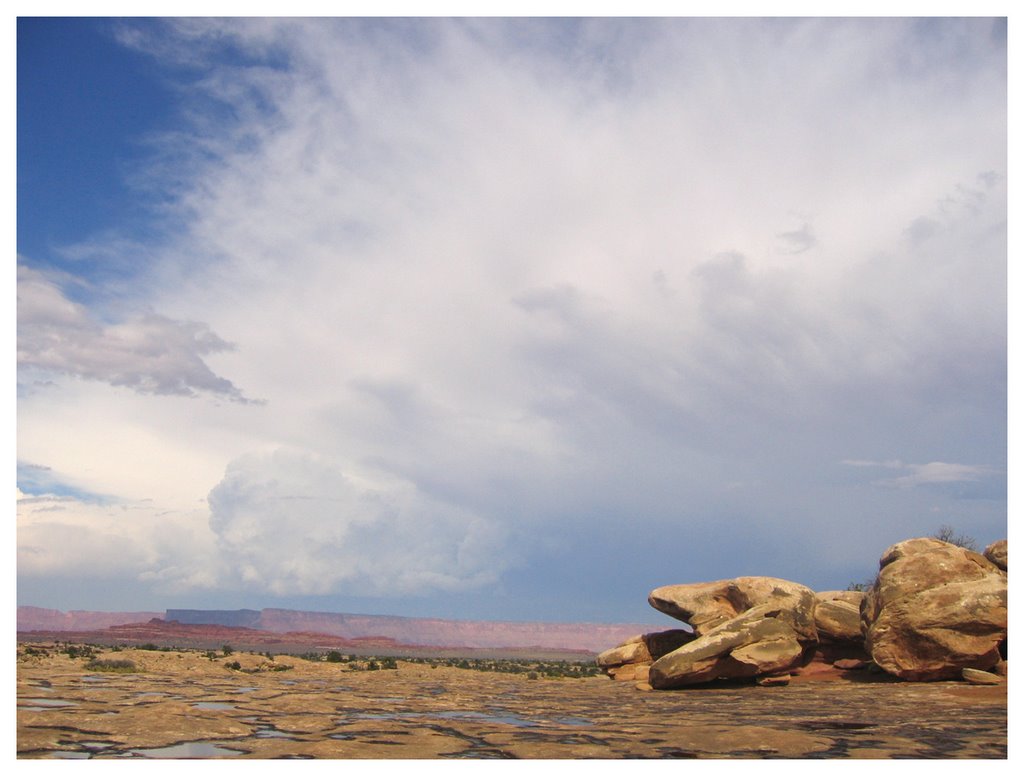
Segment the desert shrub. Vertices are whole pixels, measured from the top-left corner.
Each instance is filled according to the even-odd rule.
[[[222,646],[222,652],[225,657],[233,654],[234,650],[231,645],[226,644]]]
[[[227,668],[232,670],[241,671],[242,667],[238,660],[225,664]]]
[[[934,538],[974,552],[978,552],[978,546],[976,540],[971,536],[964,534],[958,534],[952,526],[946,525],[942,525],[933,535]]]
[[[96,653],[94,649],[88,645],[65,644],[59,651],[73,658],[88,658],[93,657]]]
[[[92,671],[116,673],[133,673],[138,671],[136,664],[130,660],[124,659],[94,659],[85,665],[85,668]]]

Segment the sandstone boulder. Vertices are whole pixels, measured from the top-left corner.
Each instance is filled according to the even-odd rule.
[[[860,607],[867,593],[857,591],[828,591],[816,593],[814,615],[815,627],[821,641],[863,643],[864,639],[861,628]]]
[[[1007,574],[982,555],[936,539],[920,538],[901,542],[889,548],[880,559],[880,574],[863,602],[861,616],[866,648],[876,664],[889,673],[904,679],[919,681],[961,678],[963,668],[990,669],[1000,660],[999,645],[1007,637]]]
[[[786,673],[808,663],[818,642],[813,615],[815,600],[813,591],[796,583],[769,577],[742,577],[733,580],[661,587],[651,593],[649,600],[654,607],[689,623],[699,637],[654,661],[650,668],[649,683],[657,690],[709,682],[718,679],[753,678]]]
[[[596,663],[610,676],[619,681],[646,680],[646,668],[656,659],[693,640],[695,636],[692,632],[681,629],[673,629],[668,631],[654,632],[635,636],[622,643],[597,655]]]
[[[984,551],[984,556],[998,567],[1004,571],[1008,571],[1008,543],[1006,538],[992,543]]]
[[[757,576],[703,583],[672,585],[660,587],[650,593],[648,600],[653,608],[689,624],[697,636],[702,636],[718,626],[755,607],[765,604],[789,611],[795,627],[808,640],[817,641],[813,615],[815,597],[813,591],[800,584],[776,578]]]
[[[965,667],[962,671],[962,676],[964,680],[972,684],[985,685],[999,685],[1003,683],[1005,679],[994,673]]]

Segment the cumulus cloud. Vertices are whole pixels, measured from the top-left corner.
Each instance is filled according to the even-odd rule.
[[[241,402],[248,401],[239,389],[228,380],[215,374],[203,360],[205,356],[232,349],[232,345],[221,339],[203,323],[176,321],[154,313],[140,315],[118,323],[104,324],[85,306],[66,297],[57,284],[42,273],[27,266],[18,266],[18,366],[22,369],[45,373],[61,373],[89,380],[97,380],[149,394],[194,396],[201,392]]]
[[[208,530],[203,531],[202,510],[168,512],[159,505],[144,501],[127,501],[108,498],[101,502],[67,495],[42,494],[31,495],[17,491],[17,562],[19,574],[28,579],[51,577],[76,577],[82,580],[113,579],[133,583],[148,582],[160,576],[158,590],[174,592],[191,588],[207,574],[213,560]],[[103,601],[96,601],[95,608],[101,609]]]
[[[251,590],[264,590],[278,595],[344,593],[363,595],[403,596],[472,588],[496,581],[507,562],[502,553],[501,528],[465,510],[434,500],[403,484],[383,489],[367,487],[342,474],[337,468],[306,454],[278,450],[269,454],[249,454],[231,462],[222,481],[209,493],[210,526],[216,537],[225,574],[220,584],[243,586]]]

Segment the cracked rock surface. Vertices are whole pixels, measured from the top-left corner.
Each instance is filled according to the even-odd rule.
[[[639,693],[629,684],[598,676],[580,679],[539,678],[398,661],[398,670],[350,671],[336,664],[279,656],[272,663],[293,668],[246,673],[225,667],[232,661],[256,668],[254,655],[210,659],[201,653],[124,650],[115,656],[134,662],[138,672],[100,674],[85,669],[85,661],[58,654],[20,659],[17,668],[17,757],[119,759],[158,757],[294,759],[321,758],[550,758],[1003,758],[1007,757],[1006,685],[987,686],[956,682],[911,684],[863,671],[845,672],[821,665],[819,673],[795,673],[787,686],[718,683],[680,691]]]

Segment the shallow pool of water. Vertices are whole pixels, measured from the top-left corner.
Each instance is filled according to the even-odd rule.
[[[79,705],[75,702],[52,698],[23,698],[24,702],[31,704],[31,707],[27,706],[23,706],[18,708],[30,708],[34,710],[42,708],[56,708],[73,707]]]
[[[210,710],[232,710],[236,707],[232,704],[223,702],[198,702],[192,704],[194,708]]]
[[[197,741],[195,742],[185,742],[165,747],[145,749],[132,749],[128,754],[151,758],[208,758],[237,756],[245,753],[235,749],[230,749],[213,743]]]

